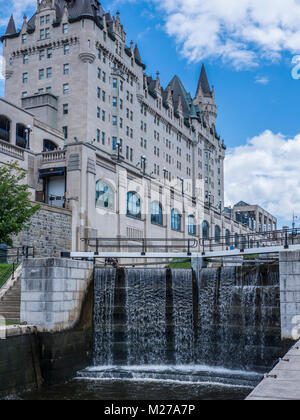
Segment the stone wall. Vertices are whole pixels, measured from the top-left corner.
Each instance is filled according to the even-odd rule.
[[[54,258],[46,258],[44,259],[28,259],[23,262],[21,293],[21,322],[37,326],[39,329],[43,329],[52,332],[72,328],[78,320],[80,315],[83,301],[90,283],[93,277],[93,262],[71,260]]]
[[[281,313],[281,321],[282,339],[287,340],[298,340],[300,337],[300,251],[285,251],[280,253],[280,291]]]
[[[42,204],[42,209],[33,216],[31,220],[31,225],[29,229],[22,232],[14,239],[14,246],[16,247],[25,245],[30,246],[34,246],[35,250],[35,255],[37,258],[46,257],[59,257],[61,251],[70,251],[72,246],[72,212],[68,210],[57,208]]]

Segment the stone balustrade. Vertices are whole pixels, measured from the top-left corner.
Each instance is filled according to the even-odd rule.
[[[65,161],[66,159],[66,150],[57,150],[59,151],[43,152],[42,155],[42,162],[45,163],[50,163],[60,161]]]
[[[17,146],[11,144],[7,142],[0,140],[0,153],[3,153],[12,157],[22,160],[24,160],[24,150],[21,148]]]

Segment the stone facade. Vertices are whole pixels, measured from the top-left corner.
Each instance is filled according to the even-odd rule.
[[[280,253],[280,291],[281,313],[281,321],[282,339],[287,340],[298,340],[300,337],[300,266],[300,251],[285,251]]]
[[[252,233],[251,229],[223,215],[224,201],[224,162],[226,146],[216,130],[217,109],[214,90],[209,84],[205,69],[202,68],[195,96],[187,92],[178,76],[174,76],[166,87],[161,86],[159,72],[154,79],[146,74],[138,46],[126,45],[126,35],[118,13],[115,18],[104,11],[99,3],[93,0],[70,2],[46,0],[37,2],[37,13],[29,20],[25,19],[21,30],[17,33],[12,18],[2,39],[6,68],[5,94],[11,103],[0,99],[0,116],[12,121],[10,138],[0,141],[0,158],[8,148],[27,171],[34,199],[53,206],[72,209],[72,250],[84,250],[83,238],[90,237],[133,238],[152,237],[182,239],[202,237],[204,221],[212,238],[220,231],[220,236]],[[26,120],[31,117],[31,124],[38,129],[31,134],[31,145],[29,151],[16,147],[14,133],[22,109]],[[43,147],[41,141],[50,140],[51,151]]]
[[[42,205],[42,209],[33,216],[31,220],[31,225],[29,229],[22,232],[14,239],[14,246],[33,246],[35,250],[35,255],[37,258],[46,257],[60,257],[60,253],[66,250],[71,250],[72,242],[72,215],[70,211],[51,207],[46,205]]]
[[[49,259],[27,259],[23,263],[21,294],[21,323],[25,322],[37,326],[39,329],[53,332],[72,328],[78,323],[81,313],[82,306],[89,286],[93,278],[93,262],[67,260],[63,259],[47,258]]]

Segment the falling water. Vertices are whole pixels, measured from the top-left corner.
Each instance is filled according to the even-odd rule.
[[[161,269],[128,269],[126,272],[126,286],[127,296],[126,303],[127,325],[128,353],[128,364],[133,365],[156,364],[164,364],[166,357],[166,271]]]
[[[150,371],[157,376],[159,371],[163,377],[178,377],[183,371],[194,377],[201,372],[201,379],[205,376],[203,372],[208,365],[222,368],[266,371],[281,354],[279,282],[278,268],[254,267],[226,267],[203,269],[196,280],[191,270],[133,269],[95,269],[95,316],[94,365],[99,374],[104,376],[127,375],[152,377]]]
[[[114,298],[116,274],[116,270],[112,269],[96,269],[94,275],[94,288],[95,292],[94,305],[94,365],[113,365],[113,355],[112,351],[113,341],[113,322]]]
[[[172,270],[173,307],[174,339],[175,361],[177,365],[194,364],[194,333],[193,310],[193,284],[192,271],[190,270],[184,269],[182,270]]]

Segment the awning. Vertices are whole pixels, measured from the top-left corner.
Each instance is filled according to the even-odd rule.
[[[64,167],[62,168],[52,168],[44,169],[39,171],[39,179],[45,178],[47,177],[58,176],[62,176],[66,175],[66,168]]]

